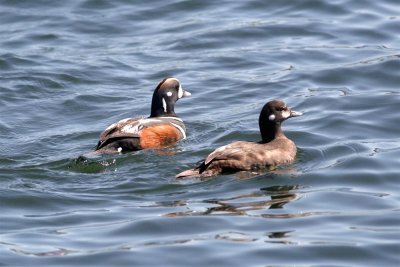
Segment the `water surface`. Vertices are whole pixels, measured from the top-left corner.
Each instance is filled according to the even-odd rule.
[[[77,0],[58,3],[51,1],[5,1],[0,1],[0,222],[0,265],[5,266],[125,266],[395,266],[399,263],[400,244],[400,188],[399,184],[400,162],[400,75],[400,7],[398,1],[245,1],[125,1]],[[304,116],[288,120],[283,127],[288,136],[297,143],[299,151],[296,163],[271,171],[223,175],[207,180],[175,180],[175,174],[190,167],[217,147],[238,140],[259,140],[258,115],[266,101],[282,98],[292,107],[304,112]],[[147,151],[106,157],[86,163],[75,162],[79,155],[93,149],[100,132],[111,123],[126,117],[149,114],[152,91],[158,82],[166,76],[176,76],[193,96],[178,101],[176,110],[187,126],[189,138],[175,146],[159,151]]]

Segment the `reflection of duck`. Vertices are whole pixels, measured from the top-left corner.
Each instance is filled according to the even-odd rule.
[[[212,204],[212,207],[207,207],[206,210],[199,212],[192,210],[181,212],[174,212],[163,215],[171,217],[191,215],[195,214],[198,215],[224,214],[249,216],[253,211],[259,210],[279,208],[283,208],[284,205],[296,199],[296,194],[289,192],[300,187],[297,185],[287,185],[283,186],[276,186],[259,189],[263,192],[255,192],[236,196],[229,198],[205,200],[202,202]],[[282,216],[295,217],[296,215],[288,214],[283,215],[279,214],[260,214],[261,217],[267,217]],[[189,205],[187,203],[180,201],[173,206]]]
[[[278,186],[265,188],[261,188],[261,190],[269,192],[271,192],[271,200],[272,204],[270,205],[269,209],[283,208],[283,206],[296,198],[296,194],[290,192],[290,190],[293,190],[298,188],[298,186],[292,186],[286,185],[284,186]]]
[[[191,94],[183,89],[180,83],[176,78],[166,78],[160,82],[154,91],[152,100],[151,113],[150,117],[146,118],[129,118],[121,120],[109,126],[106,130],[101,133],[99,142],[98,142],[95,153],[109,153],[133,151],[144,149],[161,148],[169,146],[186,137],[185,131],[185,127],[182,120],[178,118],[174,111],[175,102],[181,98]]]
[[[248,171],[255,170],[267,167],[273,167],[278,165],[291,163],[294,161],[297,149],[293,141],[292,141],[285,136],[281,128],[281,123],[288,118],[302,115],[302,113],[294,111],[287,107],[286,103],[280,100],[274,100],[265,104],[260,114],[259,121],[260,130],[262,138],[262,142],[253,142],[239,141],[221,147],[215,150],[205,158],[201,165],[194,169],[187,170],[176,175],[177,178],[190,177],[194,177],[198,176],[205,177],[216,175],[221,173],[241,170]]]

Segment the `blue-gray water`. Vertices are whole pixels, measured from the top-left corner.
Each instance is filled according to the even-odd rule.
[[[22,1],[0,0],[0,266],[382,266],[396,266],[400,259],[400,4],[398,0],[366,1],[351,0],[317,1],[130,1],[124,0]],[[173,175],[192,166],[216,147],[238,140],[259,140],[258,115],[263,103],[279,97],[306,115],[286,121],[283,128],[299,147],[298,159],[295,164],[257,175],[243,174],[222,175],[208,180],[177,181]],[[176,76],[193,95],[177,103],[176,111],[186,123],[188,139],[169,149],[113,156],[85,164],[74,162],[77,157],[93,148],[101,131],[110,124],[122,118],[149,114],[152,90],[166,76]]]

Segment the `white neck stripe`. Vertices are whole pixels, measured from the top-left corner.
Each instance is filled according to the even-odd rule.
[[[165,112],[167,112],[167,104],[163,96],[162,101],[162,103],[164,111]]]

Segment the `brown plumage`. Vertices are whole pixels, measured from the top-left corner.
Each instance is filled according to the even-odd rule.
[[[302,113],[294,111],[288,108],[284,102],[280,100],[274,100],[265,104],[260,114],[259,123],[262,140],[259,142],[238,141],[218,148],[208,155],[200,165],[193,169],[187,170],[176,175],[177,178],[194,177],[206,177],[215,175],[226,172],[245,171],[250,171],[268,167],[273,167],[278,165],[292,163],[295,159],[297,149],[293,141],[292,141],[285,136],[281,128],[281,123],[288,118],[302,115]]]

